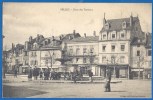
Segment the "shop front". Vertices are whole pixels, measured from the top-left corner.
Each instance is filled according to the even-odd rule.
[[[129,68],[128,67],[130,66],[126,65],[101,65],[100,68],[100,76],[105,77],[106,77],[106,72],[107,68],[110,68],[111,69],[111,73],[113,78],[128,78],[129,73],[128,75],[129,72]]]

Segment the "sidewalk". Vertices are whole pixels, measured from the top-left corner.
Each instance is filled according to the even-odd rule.
[[[7,78],[3,79],[3,83],[11,83],[15,82],[13,83],[22,82],[26,82],[41,83],[75,83],[73,81],[69,80],[40,80],[38,77],[38,80],[36,80],[32,79],[32,81],[28,81],[28,76],[26,75],[18,75],[16,79],[14,76],[10,75],[6,75],[6,77]],[[94,80],[93,82],[87,81],[76,81],[76,83],[85,84],[87,84],[90,83],[88,84],[93,83],[105,83],[105,80]],[[118,79],[113,79],[112,78],[111,83],[121,83],[122,81]]]

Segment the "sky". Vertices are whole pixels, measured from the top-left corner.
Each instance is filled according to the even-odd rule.
[[[28,41],[29,37],[30,36],[34,37],[33,38],[37,36],[37,34],[41,34],[45,37],[57,36],[61,34],[63,34],[72,33],[75,29],[82,37],[84,33],[86,33],[88,37],[93,35],[93,31],[96,31],[96,35],[99,35],[99,33],[103,25],[103,22],[104,12],[105,14],[106,21],[108,19],[129,18],[131,14],[135,17],[137,16],[139,17],[141,26],[143,31],[152,33],[152,4],[146,3],[92,3],[3,3],[3,34],[5,37],[3,41],[3,49],[7,50],[10,48],[12,43],[16,44],[19,43],[24,44],[25,41]]]

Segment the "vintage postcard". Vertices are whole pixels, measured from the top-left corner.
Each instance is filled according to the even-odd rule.
[[[3,77],[2,81],[3,93],[3,98],[11,98],[9,97],[18,98],[151,98],[152,96],[152,45],[152,3],[35,3],[23,3],[3,2],[3,29],[3,34]]]

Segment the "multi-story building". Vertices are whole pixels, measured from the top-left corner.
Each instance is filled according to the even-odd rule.
[[[73,39],[69,41],[67,41],[67,49],[66,56],[67,54],[68,58],[71,58],[71,61],[68,62],[67,65],[69,71],[73,72],[74,69],[76,69],[81,72],[83,73],[81,74],[87,75],[88,70],[92,70],[92,71],[94,75],[98,75],[97,69],[98,57],[98,35],[97,37],[94,31],[94,36],[86,36],[86,34],[85,32],[84,37],[80,37]]]
[[[114,76],[114,77],[119,78],[123,77],[128,78],[129,76],[129,70],[131,66],[131,60],[130,55],[131,57],[131,39],[132,41],[135,37],[139,37],[143,35],[143,32],[142,32],[139,20],[139,18],[137,17],[130,16],[130,18],[115,19],[107,20],[106,20],[104,16],[103,23],[103,27],[100,32],[99,37],[99,65],[101,70],[100,73],[103,76],[107,75],[106,74],[106,68],[108,67],[112,68],[113,71],[112,72]]]
[[[47,68],[51,69],[55,71],[61,71],[59,72],[69,71],[73,72],[76,69],[82,73],[82,74],[87,75],[88,70],[92,70],[92,71],[95,76],[99,76],[106,77],[106,70],[108,67],[112,69],[112,73],[114,77],[119,78],[147,78],[151,77],[151,67],[152,63],[151,54],[151,42],[152,42],[150,33],[144,33],[141,29],[140,21],[138,17],[133,17],[132,14],[129,18],[113,19],[106,20],[104,16],[103,22],[103,26],[98,36],[96,36],[96,32],[94,30],[93,36],[88,36],[85,34],[81,38],[80,34],[73,31],[73,33],[62,35],[54,37],[45,38],[41,35],[37,35],[37,37],[33,38],[30,36],[28,41],[26,41],[24,46],[18,43],[15,47],[12,43],[12,49],[8,51],[7,61],[9,66],[13,70],[15,65],[18,65],[20,72],[24,72],[26,68],[30,66],[39,68],[44,70]]]
[[[151,61],[152,63],[151,58],[151,35],[152,34],[148,33],[145,38],[137,38],[133,39],[133,41],[131,43],[131,74],[130,74],[132,78],[147,78],[151,77]]]
[[[145,59],[146,63],[146,67],[144,69],[144,76],[143,74],[144,78],[151,78],[152,76],[152,34],[150,33],[149,32],[146,36],[146,46],[145,44],[146,52],[146,61]]]
[[[53,70],[56,71],[61,71],[65,70],[63,68],[63,64],[61,63],[62,59],[62,51],[65,46],[63,46],[65,40],[66,41],[79,37],[80,37],[80,34],[79,33],[75,33],[75,30],[74,32],[69,34],[63,35],[62,35],[55,37],[54,36],[47,38],[42,37],[44,36],[39,35],[34,39],[33,40],[31,36],[29,39],[30,44],[29,57],[29,65],[33,67],[35,67],[36,65],[36,67],[44,70],[48,68]]]

